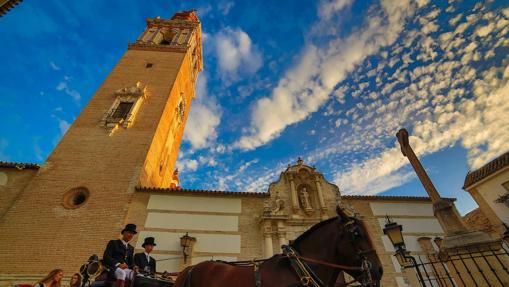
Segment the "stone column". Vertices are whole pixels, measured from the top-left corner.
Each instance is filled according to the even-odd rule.
[[[286,229],[284,223],[285,222],[279,221],[277,223],[277,231],[279,246],[280,247],[287,244],[286,233]]]
[[[159,32],[159,28],[153,27],[151,28],[150,28],[147,34],[147,37],[146,42],[154,42],[154,39]]]
[[[295,211],[299,209],[298,196],[295,188],[295,184],[292,176],[290,174],[289,178],[290,186],[291,197],[292,205],[293,210]]]
[[[152,41],[154,44],[158,44],[161,43],[161,42],[163,38],[163,33],[161,29],[158,29],[153,38]]]
[[[273,253],[272,233],[272,229],[270,223],[271,222],[266,222],[264,228],[263,227],[264,245],[264,256],[265,258],[269,258],[272,257]]]
[[[316,179],[315,178],[315,183],[317,191],[318,198],[319,200],[320,208],[321,210],[325,210],[326,208],[325,202],[323,196],[323,194],[320,181],[318,175]]]
[[[434,215],[435,215],[446,235],[442,244],[440,252],[445,255],[449,252],[455,253],[464,249],[468,246],[476,245],[478,249],[489,248],[496,242],[487,233],[480,231],[468,231],[453,202],[442,198],[436,189],[414,152],[409,143],[409,135],[407,129],[400,129],[396,135],[401,147],[401,152],[409,161],[419,178],[424,188],[428,194],[433,204]]]
[[[414,170],[421,182],[424,188],[428,194],[433,204],[434,213],[439,222],[446,234],[456,234],[465,233],[467,230],[460,216],[453,203],[447,200],[442,199],[413,150],[409,144],[408,133],[406,129],[400,129],[396,135],[401,147],[401,151],[404,156],[407,157]]]

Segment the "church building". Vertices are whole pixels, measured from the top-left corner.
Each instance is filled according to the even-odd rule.
[[[175,166],[185,125],[194,96],[197,77],[203,68],[201,24],[195,11],[178,12],[170,19],[148,19],[146,28],[135,42],[128,45],[127,50],[47,159],[42,165],[0,162],[0,286],[10,286],[17,282],[32,283],[53,268],[63,268],[67,277],[77,272],[81,264],[92,254],[101,255],[109,239],[117,238],[125,223],[136,223],[139,232],[133,241],[138,252],[145,237],[154,236],[157,243],[154,256],[158,261],[158,271],[177,272],[187,265],[213,259],[234,261],[266,258],[280,252],[280,246],[293,240],[314,224],[334,216],[338,204],[349,208],[364,220],[384,268],[383,286],[407,286],[407,277],[393,256],[395,250],[383,232],[387,215],[402,225],[407,248],[412,254],[425,256],[432,249],[438,249],[432,239],[443,236],[444,232],[433,213],[433,207],[429,197],[341,195],[340,188],[326,179],[320,172],[300,159],[290,164],[264,192],[193,190],[180,187]],[[192,246],[183,251],[180,240],[184,235],[192,238]]]

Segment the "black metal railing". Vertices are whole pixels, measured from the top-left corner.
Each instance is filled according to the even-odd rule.
[[[507,246],[503,244],[497,248],[480,249],[474,246],[462,252],[454,254],[450,254],[445,258],[441,258],[437,254],[417,255],[406,255],[407,262],[403,268],[407,270],[414,270],[420,285],[424,287],[433,286],[443,287],[448,286],[509,286],[509,251]]]

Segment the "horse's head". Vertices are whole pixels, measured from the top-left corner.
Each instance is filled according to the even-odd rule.
[[[365,286],[378,286],[382,276],[383,270],[381,262],[376,252],[367,230],[363,222],[359,219],[349,214],[340,208],[338,206],[337,211],[341,232],[338,242],[338,252],[341,258],[348,258],[350,266],[360,266],[364,268],[364,270],[345,270],[347,273]]]

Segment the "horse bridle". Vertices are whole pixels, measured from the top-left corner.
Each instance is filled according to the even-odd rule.
[[[376,253],[376,249],[372,248],[365,250],[361,250],[356,243],[356,240],[362,239],[365,236],[361,230],[357,221],[355,217],[348,217],[348,220],[342,224],[343,229],[346,230],[346,234],[350,234],[350,242],[354,247],[356,252],[361,258],[361,264],[362,274],[355,278],[355,280],[344,286],[348,286],[355,281],[361,282],[362,286],[369,284],[373,284],[373,279],[371,273],[372,263],[368,260],[366,255],[372,253]],[[366,277],[359,281],[358,277]],[[340,218],[340,223],[344,220]]]
[[[362,271],[362,274],[358,276],[353,280],[344,284],[343,286],[347,286],[351,285],[357,281],[363,285],[360,286],[364,286],[374,283],[371,273],[372,263],[367,259],[366,255],[377,251],[373,248],[366,250],[360,250],[355,242],[356,239],[359,239],[363,236],[360,231],[358,224],[354,218],[350,218],[346,223],[342,224],[343,230],[346,230],[346,234],[351,236],[351,242],[359,256],[361,256],[361,266],[351,266],[336,264],[302,256],[298,254],[297,250],[287,245],[282,246],[283,253],[290,261],[291,265],[299,277],[300,283],[304,286],[321,287],[326,286],[306,263],[308,262],[337,269],[343,271]],[[363,278],[359,279],[362,275]]]

